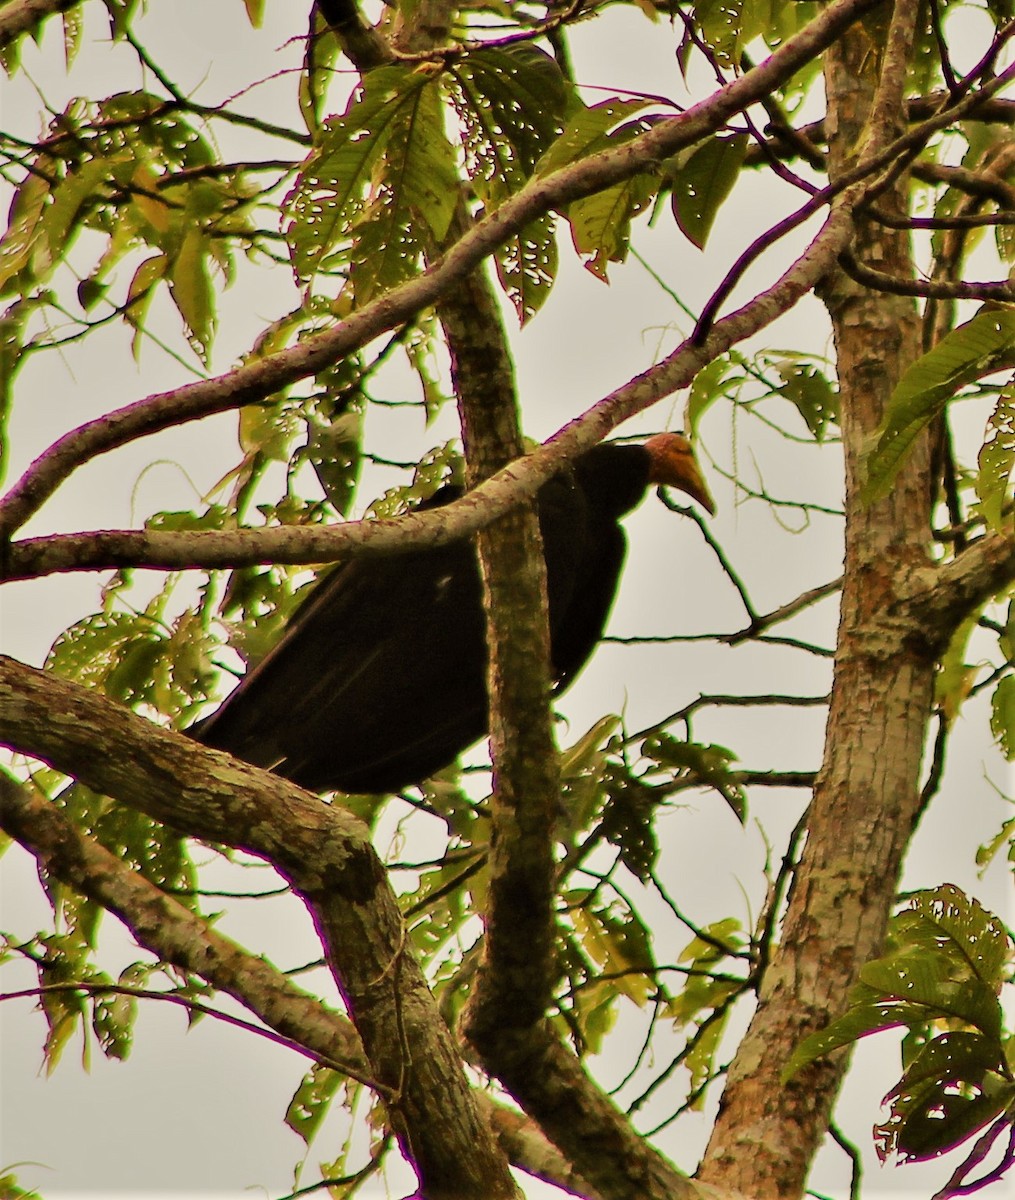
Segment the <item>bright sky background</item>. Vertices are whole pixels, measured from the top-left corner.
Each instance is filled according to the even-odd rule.
[[[77,1067],[73,1043],[52,1079],[38,1076],[45,1024],[28,999],[0,1004],[0,1167],[32,1159],[46,1168],[18,1167],[19,1180],[51,1196],[124,1193],[168,1197],[284,1195],[301,1145],[281,1120],[306,1063],[276,1046],[206,1019],[185,1034],[185,1015],[172,1005],[142,1005],[132,1056],[122,1065],[94,1055],[88,1075]],[[527,434],[541,439],[672,347],[688,323],[638,262],[613,267],[608,290],[576,263],[563,233],[561,278],[543,313],[513,339]],[[560,707],[570,721],[560,740],[570,742],[606,711],[622,711],[634,729],[706,692],[823,693],[831,674],[826,660],[762,645],[731,650],[708,643],[661,648],[604,646]],[[32,523],[29,533],[135,525],[158,508],[191,508],[228,465],[235,448],[235,416],[225,415],[125,448],[79,471]],[[697,921],[756,916],[765,846],[753,819],[762,821],[778,853],[804,802],[802,794],[770,791],[752,795],[751,823],[742,831],[719,799],[696,794],[659,818],[665,877]],[[184,367],[151,345],[135,365],[126,329],[114,324],[84,343],[32,359],[18,383],[23,402],[13,416],[8,484],[57,436],[90,417],[189,379]],[[610,627],[615,634],[732,631],[745,625],[744,614],[696,528],[650,500],[628,521],[630,560]],[[995,791],[1012,783],[988,740],[984,702],[963,712],[951,747],[949,778],[916,839],[907,868],[906,887],[953,882],[1010,916],[1011,877],[997,864],[979,881],[971,857],[1010,812]],[[156,58],[185,90],[212,105],[254,79],[299,66],[287,5],[268,4],[268,30],[252,34],[239,4],[180,2],[153,7],[138,29]],[[788,537],[764,504],[743,504],[704,461],[720,511],[710,524],[763,613],[840,573],[840,523],[818,516],[798,537]],[[797,201],[760,173],[735,192],[704,255],[688,244],[664,215],[650,239],[636,242],[659,275],[692,307],[700,306],[747,243]],[[3,127],[36,136],[37,84],[54,109],[73,96],[141,83],[138,69],[115,73],[110,61],[129,62],[130,50],[109,47],[96,6],[88,5],[84,44],[70,84],[64,79],[58,22],[50,22],[41,50],[22,46],[27,73],[0,84]],[[632,11],[613,11],[576,29],[572,42],[580,80],[610,91],[632,86],[688,102],[672,54],[672,34]],[[835,452],[794,448],[748,421],[731,430],[728,410],[716,408],[702,427],[706,454],[780,496],[836,506],[842,489]],[[730,745],[746,767],[812,769],[819,763],[823,712],[779,709],[701,715],[695,736]],[[3,593],[2,650],[38,664],[61,629],[95,607],[99,576],[73,575],[8,586]],[[214,369],[225,370],[250,346],[260,328],[293,303],[292,280],[279,268],[270,282],[241,265],[240,281],[224,296]],[[300,905],[289,899],[232,910],[219,927],[287,967],[319,953]],[[865,1044],[840,1109],[844,1131],[868,1152],[879,1099],[898,1077],[894,1041],[885,1037]],[[394,458],[411,458],[456,433],[450,407],[430,430],[402,410],[370,412],[366,446]],[[15,846],[0,864],[2,925],[27,934],[46,925],[48,912],[28,857]],[[830,352],[827,320],[818,302],[807,300],[754,343]],[[927,1194],[945,1178],[941,1166],[869,1174],[865,1195]],[[244,97],[245,108],[299,128],[285,74]],[[737,295],[740,301],[774,279],[814,228],[798,231],[752,269]],[[680,1167],[691,1166],[711,1126],[712,1106],[662,1140]],[[841,1196],[849,1181],[844,1156],[834,1149],[823,1152],[811,1186]],[[794,632],[829,646],[834,642],[835,602],[826,600]],[[624,434],[682,425],[682,396],[622,428]],[[109,963],[121,965],[137,956],[111,917],[104,924]],[[986,411],[968,406],[959,431],[964,445],[979,445]],[[689,935],[663,925],[657,955],[675,961]],[[416,395],[412,377],[396,368],[386,376],[386,396]],[[253,141],[233,129],[221,137],[229,157],[253,153]],[[396,478],[377,470],[360,489],[363,505]],[[163,302],[158,325],[176,345],[176,315]],[[10,969],[4,987],[33,986],[32,973]],[[312,1162],[336,1153],[327,1131],[309,1156]],[[603,1079],[613,1081],[627,1059],[604,1063]]]

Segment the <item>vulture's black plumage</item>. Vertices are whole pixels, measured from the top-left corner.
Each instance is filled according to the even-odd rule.
[[[192,730],[203,744],[227,751],[315,791],[388,792],[422,780],[443,767],[487,732],[486,650],[480,579],[474,540],[463,540],[435,549],[352,560],[323,579],[297,611],[282,639],[210,717]],[[600,444],[543,485],[537,499],[546,560],[552,669],[559,691],[568,685],[586,662],[603,632],[621,572],[626,545],[619,519],[635,507],[653,482],[680,487],[712,512],[711,500],[685,437],[663,433],[642,445]],[[428,504],[445,504],[460,493],[446,486]]]

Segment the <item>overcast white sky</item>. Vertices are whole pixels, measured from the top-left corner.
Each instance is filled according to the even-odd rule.
[[[132,1055],[124,1065],[93,1056],[90,1074],[77,1068],[73,1045],[52,1079],[39,1076],[43,1020],[23,999],[0,1004],[0,1166],[33,1160],[17,1174],[49,1196],[124,1193],[175,1196],[284,1195],[300,1145],[281,1118],[306,1064],[280,1048],[206,1019],[185,1034],[185,1014],[169,1006],[144,1006]],[[544,437],[674,345],[680,314],[640,265],[613,268],[608,289],[575,264],[563,235],[561,277],[544,312],[514,339],[528,435]],[[751,691],[822,694],[831,675],[826,660],[767,646],[727,648],[709,644],[663,648],[603,647],[564,703],[570,741],[606,711],[623,711],[634,728],[705,692]],[[135,525],[157,508],[190,508],[232,460],[236,418],[226,415],[122,450],[80,471],[34,521],[29,532]],[[13,415],[8,483],[56,436],[92,416],[189,378],[179,363],[150,346],[137,366],[129,355],[129,333],[114,325],[80,345],[32,359],[18,383],[25,400]],[[627,522],[631,556],[610,629],[617,634],[727,631],[741,628],[745,617],[696,528],[650,500]],[[984,704],[976,703],[958,721],[946,786],[923,824],[907,866],[907,887],[954,882],[996,909],[1010,905],[1010,877],[999,864],[978,880],[971,856],[1010,812],[994,789],[1012,785],[987,736]],[[237,4],[180,3],[158,6],[140,26],[145,42],[178,83],[207,104],[300,62],[288,5],[268,4],[269,29],[252,35]],[[694,795],[686,808],[660,816],[665,876],[697,921],[757,914],[764,841],[753,823],[741,831],[721,801]],[[793,538],[760,503],[737,506],[732,488],[713,471],[709,479],[720,509],[712,525],[762,612],[840,573],[840,524],[820,516]],[[699,307],[746,244],[795,201],[761,175],[736,191],[703,256],[664,219],[642,251],[691,307]],[[607,18],[578,27],[573,40],[580,79],[608,90],[635,87],[686,102],[667,28],[613,9]],[[836,506],[841,492],[835,453],[796,449],[745,420],[732,435],[728,411],[716,409],[703,425],[705,447],[726,470],[735,465],[751,483],[758,471],[775,494]],[[777,710],[701,716],[695,734],[730,745],[747,767],[815,768],[820,756],[821,712]],[[9,586],[3,596],[3,651],[37,664],[65,625],[94,609],[98,577],[83,574]],[[28,73],[55,109],[71,96],[140,84],[139,71],[114,72],[131,54],[109,47],[94,6],[88,6],[84,44],[71,84],[64,80],[58,24],[52,22],[41,50],[22,48]],[[242,266],[240,280],[225,297],[214,368],[225,371],[250,345],[261,327],[292,304],[291,280],[281,268],[269,282]],[[318,952],[302,908],[288,899],[232,910],[219,927],[286,967],[315,958]],[[897,1077],[895,1045],[885,1038],[867,1043],[842,1101],[842,1127],[868,1152],[879,1100]],[[47,909],[28,857],[15,846],[0,863],[2,926],[27,935],[47,924]],[[367,448],[408,459],[455,433],[451,410],[431,429],[405,413],[370,413]],[[756,343],[829,352],[827,323],[817,302],[807,300]],[[767,792],[752,796],[752,811],[779,850],[804,801],[797,793]],[[37,98],[27,74],[0,84],[3,127],[34,136]],[[940,1166],[876,1173],[864,1194],[925,1194],[945,1178]],[[280,75],[245,99],[246,108],[298,127],[287,75]],[[667,1134],[663,1144],[681,1166],[691,1165],[711,1124],[712,1108]],[[803,229],[747,275],[740,297],[771,281],[809,234]],[[841,1152],[824,1151],[812,1184],[817,1190],[843,1196],[849,1174]],[[793,632],[832,646],[835,601],[826,601]],[[620,431],[681,427],[682,396]],[[116,968],[137,956],[112,918],[105,955]],[[662,925],[657,954],[675,960],[688,935]],[[985,412],[968,408],[959,434],[966,444],[979,444]],[[312,1152],[311,1161],[336,1153],[337,1118]],[[406,371],[393,370],[385,383],[392,397],[414,386]],[[3,976],[4,991],[33,984],[30,973],[12,969]],[[360,492],[364,504],[393,480],[379,471]],[[241,156],[251,147],[242,134],[229,130],[226,154]],[[175,318],[164,305],[163,327],[172,338]]]

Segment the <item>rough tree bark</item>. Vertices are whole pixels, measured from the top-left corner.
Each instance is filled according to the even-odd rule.
[[[817,1063],[783,1086],[779,1077],[786,1060],[799,1041],[838,1015],[863,963],[879,951],[902,860],[920,810],[919,772],[931,713],[935,651],[898,620],[895,604],[914,567],[928,565],[931,487],[927,439],[912,453],[888,498],[869,506],[861,500],[864,454],[895,384],[920,351],[920,324],[913,300],[870,293],[836,273],[823,288],[835,334],[846,476],[845,570],[834,676],[823,762],[809,811],[807,843],[798,867],[779,944],[763,977],[757,1013],[736,1057],[699,1177],[767,1198],[800,1195],[814,1154],[826,1132],[829,1112],[846,1067],[846,1055]],[[918,5],[902,0],[893,11],[871,15],[827,52],[825,64],[831,180],[839,179],[868,145],[881,146],[902,130],[901,92]],[[907,234],[858,218],[854,249],[857,257],[904,279],[913,274]],[[903,212],[898,194],[889,191],[881,201]]]

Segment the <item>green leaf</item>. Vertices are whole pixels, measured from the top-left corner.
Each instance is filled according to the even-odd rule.
[[[641,752],[662,766],[677,770],[678,777],[691,779],[703,785],[713,787],[731,807],[740,822],[744,822],[746,815],[746,793],[738,775],[730,769],[730,764],[736,761],[736,755],[726,747],[683,741],[663,732],[646,739]]]
[[[286,232],[296,274],[306,278],[318,268],[328,250],[349,240],[352,223],[362,212],[374,165],[385,150],[392,123],[406,93],[424,86],[426,80],[403,67],[384,67],[368,73],[361,89],[351,99],[343,117],[327,121],[318,145],[300,173],[285,205],[291,219]]]
[[[680,954],[678,962],[712,966],[725,957],[738,952],[743,948],[744,940],[741,923],[738,919],[729,917],[705,926],[702,931],[703,936],[695,935]]]
[[[978,669],[965,661],[967,645],[981,615],[976,611],[964,620],[954,632],[947,648],[941,658],[935,680],[935,701],[940,706],[945,720],[951,722],[957,717],[962,705],[968,696]]]
[[[85,1010],[85,1001],[83,993],[68,991],[43,992],[40,1004],[46,1018],[48,1030],[43,1049],[46,1074],[51,1075],[58,1065],[65,1047],[84,1020]],[[64,981],[56,977],[56,972],[46,968],[39,968],[40,981],[43,986]]]
[[[0,1199],[5,1200],[43,1200],[41,1194],[35,1189],[26,1190],[18,1185],[16,1175],[11,1171],[4,1169],[0,1177]],[[14,1164],[21,1166],[26,1164]]]
[[[782,1074],[785,1081],[812,1061],[869,1034],[900,1025],[919,1027],[935,1021],[963,1021],[996,1046],[1001,1035],[1002,1014],[997,995],[1011,963],[1012,946],[1004,927],[998,918],[950,884],[937,889],[916,893],[890,924],[890,938],[897,948],[887,956],[867,963],[861,970],[860,983],[852,990],[849,1010],[829,1026],[805,1039],[796,1049]]]
[[[695,149],[673,174],[671,203],[673,214],[679,228],[698,249],[703,249],[720,208],[729,195],[739,176],[749,140],[745,133],[729,137],[714,137]]]
[[[489,209],[497,206],[520,188],[562,132],[570,89],[553,57],[533,46],[518,46],[499,49],[489,48],[467,55],[460,63],[449,68],[451,100],[463,124],[463,144],[465,166],[477,195]]]
[[[524,325],[539,310],[551,291],[558,270],[558,258],[554,218],[548,215],[530,223],[496,249],[494,255],[498,278],[505,293],[515,308],[520,324]]]
[[[998,531],[1003,529],[1002,513],[1009,494],[1009,481],[1015,466],[1015,390],[1009,385],[1002,392],[987,425],[988,436],[979,453],[978,460],[979,472],[975,481],[981,512],[988,526]]]
[[[861,970],[860,978],[865,985],[881,995],[886,1003],[902,1006],[909,1015],[914,1008],[922,1011],[921,1020],[960,1020],[995,1038],[1000,1034],[1002,1015],[996,996],[979,981],[955,981],[950,976],[950,964],[928,952],[918,953],[911,950],[905,953],[868,962]]]
[[[339,514],[346,515],[354,495],[361,462],[363,414],[361,409],[340,413],[328,421],[319,418],[310,420],[306,453],[330,503]]]
[[[341,51],[339,40],[318,9],[312,20],[312,32],[305,50],[304,69],[300,74],[298,87],[300,111],[307,129],[314,136],[320,131],[322,112]]]
[[[334,1069],[317,1064],[304,1076],[287,1109],[285,1123],[309,1146],[329,1108],[336,1093],[344,1085],[346,1077]]]
[[[164,278],[170,265],[168,257],[164,254],[158,254],[141,262],[135,271],[130,283],[123,317],[135,330],[132,342],[132,352],[135,360],[139,357],[141,341],[146,317],[158,282]]]
[[[40,278],[47,277],[55,265],[64,260],[70,247],[102,191],[102,185],[108,184],[114,163],[127,161],[126,153],[120,152],[107,158],[101,157],[87,159],[52,192],[52,201],[43,214],[40,229],[44,245],[40,245],[33,266],[40,271]]]
[[[1015,353],[1015,312],[992,310],[981,313],[949,334],[932,350],[915,362],[904,374],[888,403],[883,424],[875,446],[867,461],[867,481],[861,493],[865,503],[872,503],[886,494],[906,454],[924,428],[937,416],[960,388],[1011,364]]]
[[[421,253],[435,251],[445,240],[458,202],[459,185],[454,152],[444,133],[444,115],[438,82],[434,82],[407,95],[390,132],[381,171],[381,179],[363,222],[358,222],[355,229],[356,247],[352,262],[352,275],[357,299],[366,300],[377,291],[396,285],[414,272]]]
[[[301,278],[323,269],[352,270],[358,299],[362,300],[410,275],[423,249],[440,244],[446,235],[459,197],[453,149],[445,136],[438,82],[425,72],[386,66],[370,72],[342,118],[327,122],[319,146],[307,163],[286,203],[291,219],[287,231],[294,267]]]
[[[699,1111],[704,1107],[707,1098],[702,1089],[706,1083],[716,1072],[716,1055],[730,1018],[731,1010],[725,1010],[719,1018],[699,1027],[692,1040],[689,1052],[683,1062],[689,1073],[691,1094],[688,1104],[690,1111]],[[717,996],[716,1011],[720,1005]],[[731,985],[726,985],[727,993]]]
[[[620,914],[607,908],[578,905],[570,911],[582,949],[610,979],[611,988],[641,1007],[656,988],[653,976],[654,965],[648,932],[639,919],[629,909]]]
[[[608,742],[620,724],[620,717],[608,715],[598,721],[572,745],[561,751],[560,759],[562,816],[557,827],[559,839],[569,844],[576,833],[588,828],[595,814],[602,806],[606,796],[604,778],[607,768]]]
[[[128,1058],[133,1043],[133,1028],[136,1016],[137,999],[122,992],[111,992],[107,994],[94,994],[92,1006],[92,1028],[100,1047],[107,1058],[124,1061]]]
[[[901,944],[922,949],[933,949],[947,956],[953,967],[953,979],[978,979],[993,993],[999,992],[1012,956],[1012,944],[1003,922],[978,902],[953,885],[945,884],[935,889],[916,892],[908,898],[907,905],[893,919],[890,928],[891,936]]]
[[[112,25],[112,31],[114,39],[119,40],[126,36],[135,15],[139,0],[105,0],[106,6],[109,11]]]
[[[589,108],[577,102],[569,113],[567,122],[562,133],[537,162],[533,174],[542,177],[610,145],[607,134],[621,121],[649,106],[650,100],[622,100],[614,98]]]
[[[168,275],[170,293],[190,335],[191,344],[206,364],[215,326],[214,295],[207,267],[207,252],[206,239],[199,228],[193,228],[185,236],[179,251],[171,263]]]
[[[665,797],[666,789],[648,784],[632,773],[624,762],[610,759],[605,766],[602,783],[606,798],[601,821],[601,832],[610,844],[618,847],[622,863],[638,880],[646,881],[658,856],[659,849],[654,827],[654,819],[659,805]]]
[[[483,50],[467,56],[459,66],[450,68],[451,98],[462,124],[465,166],[474,188],[489,212],[525,185],[536,164],[561,133],[569,89],[554,59],[534,46]],[[550,292],[558,268],[553,216],[548,214],[530,223],[493,252],[500,283],[516,310],[522,325],[538,311]]]
[[[658,176],[646,173],[637,175],[603,191],[574,201],[566,210],[574,245],[579,254],[589,256],[585,266],[600,279],[606,279],[608,261],[623,261],[627,252],[631,219],[645,208],[658,189]],[[618,121],[647,106],[648,101],[623,101],[612,99],[591,108],[574,105],[563,133],[536,165],[535,174],[542,177],[572,162],[610,146],[624,144],[651,126],[651,118],[631,119],[616,129]]]
[[[777,361],[773,364],[784,382],[777,392],[794,405],[815,440],[821,443],[829,426],[837,423],[839,414],[839,397],[837,389],[819,367],[812,362],[787,357]]]
[[[51,201],[50,183],[44,170],[41,174],[29,173],[17,189],[9,210],[7,227],[0,241],[0,294],[8,294],[10,281],[32,263],[36,249],[43,236],[42,218],[47,206]],[[41,282],[42,276],[32,267],[31,272],[33,282]],[[38,159],[32,164],[37,168],[43,165]]]
[[[47,306],[47,300],[41,296],[15,301],[0,318],[0,482],[2,482],[10,459],[7,433],[12,407],[14,381],[21,367],[27,360],[23,347],[26,328],[31,317]]]
[[[76,6],[72,6],[62,14],[65,67],[69,71],[73,65],[80,47],[83,27],[83,23],[80,11]]]
[[[696,20],[706,41],[716,53],[719,64],[728,69],[736,66],[742,44],[742,23],[745,0],[699,0],[694,10]]]
[[[734,918],[727,918],[705,926],[700,937],[694,936],[678,957],[678,963],[689,964],[692,969],[681,991],[666,1004],[664,1013],[679,1029],[696,1023],[697,1029],[688,1039],[688,1051],[684,1064],[690,1072],[692,1092],[699,1091],[715,1072],[715,1057],[732,1011],[730,999],[748,986],[746,981],[719,975],[719,966],[727,956],[743,949],[744,939],[740,922]],[[694,1107],[704,1102],[705,1096],[703,1091]]]
[[[1015,760],[1015,675],[1007,675],[999,681],[993,693],[990,723],[991,730],[1009,761]]]
[[[65,677],[90,686],[102,685],[110,671],[119,661],[122,654],[139,639],[147,641],[160,637],[151,622],[131,613],[99,613],[78,622],[58,637],[51,649],[46,663],[46,667]]]
[[[996,1042],[965,1031],[949,1031],[930,1041],[885,1099],[892,1113],[887,1121],[875,1127],[878,1154],[882,1161],[894,1152],[907,1161],[931,1159],[957,1146],[1005,1110],[1015,1099],[1015,1090]]]
[[[689,435],[693,436],[703,415],[715,402],[726,393],[727,382],[733,375],[729,356],[721,355],[709,363],[696,374],[692,383],[687,406],[687,422]]]
[[[638,174],[619,184],[574,202],[568,208],[568,219],[571,226],[573,243],[577,252],[588,257],[584,265],[593,274],[606,282],[608,262],[624,262],[629,247],[631,219],[646,208],[658,189],[657,180],[646,174]]]
[[[832,1022],[825,1028],[805,1038],[796,1048],[781,1072],[781,1080],[786,1083],[809,1064],[867,1035],[909,1023],[918,1023],[926,1018],[925,1010],[920,1005],[892,1004],[872,999],[860,1001],[861,988],[853,991],[850,1007],[846,1014]],[[870,989],[863,988],[862,994],[869,997]]]

